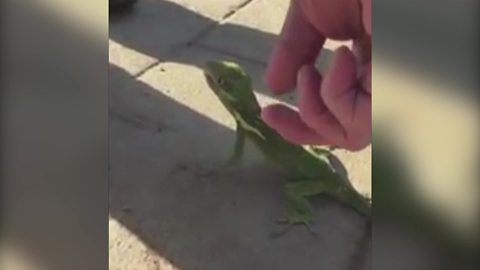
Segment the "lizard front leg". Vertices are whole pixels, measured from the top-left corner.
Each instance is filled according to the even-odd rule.
[[[243,156],[246,138],[245,130],[237,123],[236,133],[235,144],[233,152],[231,156],[225,165],[230,166],[235,164],[240,161]]]

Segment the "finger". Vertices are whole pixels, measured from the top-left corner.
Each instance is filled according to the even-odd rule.
[[[315,26],[318,32],[322,33],[328,38],[336,40],[348,40],[356,38],[362,33],[361,12],[358,0],[299,0],[300,4],[310,23]]]
[[[325,104],[327,107],[341,124],[344,128],[350,128],[353,116],[352,108],[356,93],[353,89],[357,81],[356,62],[355,58],[351,52],[347,47],[341,47],[335,51],[335,54],[330,67],[326,74],[321,87],[321,95]]]
[[[328,139],[336,144],[340,144],[345,138],[345,133],[342,127],[334,116],[329,111],[323,102],[320,95],[321,76],[313,66],[304,66],[299,73],[298,87],[299,91],[299,100],[298,104],[300,117],[305,124],[317,133]]]
[[[294,110],[282,105],[272,105],[262,109],[262,118],[270,127],[274,129],[285,139],[295,144],[307,144],[324,145],[329,142],[317,134],[301,121],[299,114]]]
[[[360,38],[354,40],[353,42],[353,46],[352,50],[356,58],[359,65],[363,65],[366,63],[371,62],[371,50],[372,46],[371,41],[371,36],[367,34],[363,34]]]
[[[325,38],[308,22],[301,9],[298,2],[294,0],[291,3],[281,34],[274,48],[267,67],[265,78],[266,83],[271,90],[276,94],[281,94],[290,91],[295,88],[297,73],[301,66],[308,64],[314,64],[321,48],[325,42]]]
[[[371,94],[371,44],[371,36],[365,34],[362,38],[354,41],[353,46],[353,52],[357,60],[357,62],[360,72],[359,76],[362,88],[366,93]]]
[[[364,91],[370,95],[371,95],[372,86],[371,83],[371,74],[372,70],[371,69],[371,62],[366,64],[365,64],[362,69],[363,69],[362,71],[361,84]]]
[[[326,75],[322,83],[321,95],[325,104],[342,126],[347,134],[347,139],[344,146],[348,149],[358,149],[363,147],[369,142],[371,134],[371,97],[357,85],[357,74],[355,58],[350,50],[345,47],[341,47],[336,52],[331,68]]]

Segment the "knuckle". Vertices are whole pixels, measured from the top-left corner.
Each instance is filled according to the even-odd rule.
[[[346,142],[345,147],[347,150],[354,151],[358,151],[362,150],[368,146],[369,144],[369,139],[362,137],[357,137],[351,139]]]

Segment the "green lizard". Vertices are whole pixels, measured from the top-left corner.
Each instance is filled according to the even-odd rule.
[[[275,131],[264,123],[260,116],[261,109],[253,92],[250,76],[237,64],[230,62],[208,62],[204,70],[207,81],[209,85],[228,111],[232,114],[236,121],[236,141],[233,154],[230,161],[234,162],[240,159],[243,153],[245,139],[249,139],[272,161],[285,171],[289,177],[284,187],[284,191],[287,198],[287,213],[284,221],[287,225],[284,232],[294,225],[300,224],[305,225],[310,231],[310,225],[313,220],[313,210],[308,198],[315,195],[327,195],[352,208],[361,214],[370,217],[370,201],[361,195],[330,166],[327,156],[330,151],[310,151],[301,146],[288,142]]]

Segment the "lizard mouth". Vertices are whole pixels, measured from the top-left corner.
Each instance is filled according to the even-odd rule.
[[[207,83],[210,87],[212,89],[216,92],[217,85],[216,85],[215,81],[210,74],[206,73],[205,72],[206,77],[205,75]]]
[[[204,71],[205,76],[206,80],[206,81],[208,85],[217,95],[220,94],[221,91],[219,91],[219,86],[217,81],[210,71],[208,69]]]

